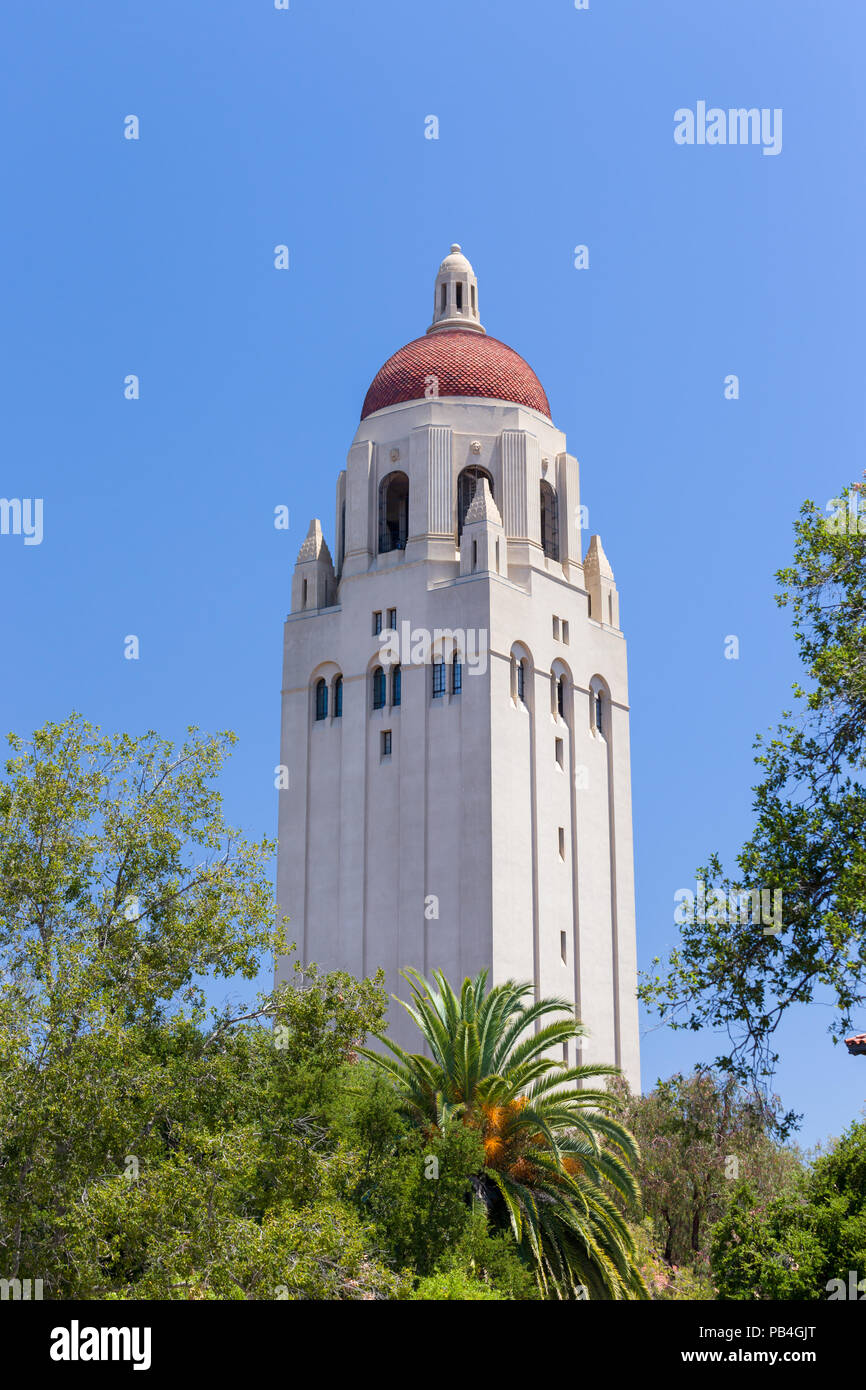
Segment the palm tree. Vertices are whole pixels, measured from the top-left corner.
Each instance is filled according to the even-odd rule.
[[[402,1094],[404,1106],[419,1127],[431,1134],[459,1121],[481,1131],[485,1156],[484,1171],[472,1180],[493,1224],[509,1225],[522,1256],[533,1263],[543,1292],[563,1298],[647,1298],[634,1244],[621,1210],[635,1207],[640,1194],[632,1169],[640,1156],[636,1140],[612,1115],[619,1103],[605,1088],[585,1088],[585,1082],[618,1074],[616,1067],[601,1065],[571,1067],[550,1057],[549,1050],[586,1033],[566,999],[547,998],[527,1003],[533,986],[509,981],[487,990],[487,970],[463,982],[459,1000],[442,973],[434,970],[431,984],[413,969],[402,972],[412,987],[413,1005],[400,1000],[419,1029],[432,1055],[410,1054],[383,1035],[376,1034],[392,1056],[363,1049],[365,1056],[390,1074]]]

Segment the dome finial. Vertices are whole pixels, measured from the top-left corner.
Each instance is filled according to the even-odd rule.
[[[477,278],[469,261],[463,254],[459,243],[452,243],[449,255],[441,263],[435,282],[433,320],[427,332],[432,333],[442,329],[468,329],[484,333],[479,317]]]

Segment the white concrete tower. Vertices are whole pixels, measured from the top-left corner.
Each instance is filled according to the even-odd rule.
[[[302,959],[363,976],[385,967],[389,992],[408,995],[399,970],[441,968],[454,985],[488,965],[492,981],[530,980],[540,994],[568,997],[592,1034],[577,1060],[616,1063],[640,1086],[626,653],[612,568],[596,536],[581,561],[578,463],[552,422],[545,390],[525,360],[482,328],[474,269],[455,244],[435,277],[433,321],[425,334],[402,348],[375,374],[336,490],[335,567],[316,519],[299,552],[284,638],[281,762],[289,768],[290,786],[280,793],[278,899]],[[396,1040],[415,1049],[418,1034],[396,1005],[388,1017]]]

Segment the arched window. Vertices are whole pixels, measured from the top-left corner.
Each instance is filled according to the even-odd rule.
[[[555,560],[559,559],[558,525],[557,520],[557,500],[555,492],[548,482],[541,480],[540,487],[541,538],[543,552],[546,556]]]
[[[476,466],[468,466],[462,470],[458,477],[457,494],[458,544],[462,535],[465,518],[475,494],[478,483],[481,478],[485,478],[493,496],[493,480],[489,473],[483,468]]]
[[[594,720],[596,732],[603,735],[605,731],[604,726],[604,702],[602,690],[597,689],[595,693],[595,699]]]
[[[557,712],[560,717],[564,719],[564,708],[565,680],[564,676],[560,676],[557,681]]]
[[[393,471],[382,480],[379,491],[379,553],[405,549],[408,533],[409,480],[406,474],[400,471]]]
[[[319,678],[316,683],[315,692],[315,717],[317,721],[323,720],[327,718],[328,706],[328,696],[327,683],[324,678]]]
[[[461,692],[462,688],[462,664],[460,660],[458,651],[455,648],[452,664],[452,671],[451,690],[452,694],[457,694]]]
[[[334,680],[332,689],[333,695],[333,717],[338,718],[342,717],[343,681],[342,676],[337,676]]]
[[[376,710],[384,708],[386,701],[386,680],[384,671],[381,666],[377,666],[373,672],[373,709]]]
[[[392,698],[391,702],[392,706],[401,706],[402,677],[400,665],[396,665],[393,669],[392,674]]]

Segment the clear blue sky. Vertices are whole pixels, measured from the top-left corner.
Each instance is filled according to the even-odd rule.
[[[294,557],[312,514],[333,540],[333,493],[369,382],[382,361],[429,322],[432,276],[451,242],[459,241],[477,269],[483,322],[531,361],[582,469],[582,497],[614,567],[629,646],[639,951],[642,965],[674,941],[673,896],[714,847],[729,856],[750,831],[751,739],[785,707],[796,669],[787,616],[773,604],[773,573],[790,555],[792,521],[806,495],[823,503],[863,470],[864,13],[848,0],[729,0],[723,7],[686,0],[591,0],[588,12],[565,0],[407,4],[405,0],[293,0],[287,13],[262,0],[89,0],[84,6],[29,0],[2,10],[3,269],[2,496],[44,498],[44,543],[0,536],[0,728],[26,732],[75,708],[105,726],[180,736],[187,723],[236,729],[241,740],[224,782],[230,817],[254,836],[275,831],[281,640]],[[863,1107],[866,1064],[828,1043],[829,1008],[816,1005],[785,1028],[779,1084],[785,1104],[806,1112],[804,1141],[839,1132]],[[673,111],[697,104],[783,108],[783,153],[766,158],[757,147],[677,147]],[[645,1082],[713,1052],[698,1039],[661,1030],[643,1036]],[[273,530],[273,508],[290,506],[291,531]],[[273,269],[275,244],[290,246],[291,270]],[[141,400],[123,399],[126,374],[140,375]],[[124,660],[123,637],[140,636],[141,660]],[[740,376],[741,399],[724,400],[725,374]],[[590,269],[573,269],[575,244],[590,246]],[[140,117],[141,140],[122,138],[126,115]],[[724,660],[725,635],[740,637],[740,660]],[[440,140],[424,139],[426,115],[439,116]]]

